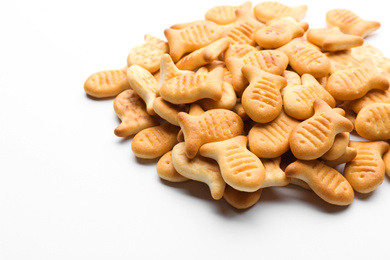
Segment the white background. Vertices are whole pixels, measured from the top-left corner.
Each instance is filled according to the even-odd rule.
[[[126,65],[127,55],[134,46],[143,43],[143,36],[148,33],[165,40],[163,31],[173,24],[201,19],[209,8],[222,4],[239,5],[244,1],[225,0],[217,1],[121,1],[117,0],[105,1],[2,1],[0,7],[0,260],[18,259],[84,259],[292,259],[390,259],[388,238],[390,231],[390,178],[386,177],[384,183],[371,195],[356,195],[355,201],[348,208],[328,205],[310,192],[296,187],[271,188],[264,190],[260,201],[253,207],[244,211],[235,210],[223,200],[213,201],[205,184],[193,182],[174,184],[160,180],[155,169],[156,161],[137,160],[131,152],[131,138],[124,139],[115,136],[113,130],[120,123],[113,110],[113,99],[95,100],[86,96],[83,89],[84,82],[89,75],[101,70],[121,68]],[[384,1],[281,1],[292,6],[307,4],[309,8],[304,20],[313,28],[325,27],[325,13],[332,8],[348,8],[364,18],[382,22],[380,30],[365,40],[381,49],[390,58],[389,36],[390,17]]]

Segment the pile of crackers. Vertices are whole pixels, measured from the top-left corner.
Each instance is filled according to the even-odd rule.
[[[276,186],[297,185],[308,190],[330,204],[344,206],[352,204],[356,193],[371,193],[384,181],[386,173],[390,176],[390,155],[388,141],[390,137],[390,95],[389,90],[390,62],[379,49],[365,42],[365,38],[381,27],[379,22],[366,20],[349,10],[335,9],[328,11],[325,17],[327,28],[309,28],[309,23],[302,21],[308,6],[288,6],[278,2],[268,1],[254,5],[248,1],[239,6],[216,6],[205,12],[204,19],[173,25],[164,31],[165,40],[146,34],[143,43],[133,48],[127,57],[127,65],[122,69],[101,71],[89,76],[84,85],[85,93],[96,98],[114,98],[114,109],[121,122],[113,132],[119,137],[133,136],[131,147],[135,156],[145,159],[159,159],[156,167],[159,177],[170,182],[200,181],[208,185],[211,197],[216,200],[223,199],[236,209],[250,208],[259,200],[263,189]],[[350,140],[351,134],[361,136],[365,141]]]

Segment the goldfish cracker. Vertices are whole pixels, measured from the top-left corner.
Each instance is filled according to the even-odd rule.
[[[157,125],[157,121],[153,118],[147,113],[145,103],[138,95],[134,90],[130,89],[124,91],[117,96],[114,101],[114,109],[116,114],[121,121],[120,125],[115,128],[114,132],[116,136],[123,137],[133,135],[144,129]]]
[[[246,148],[247,146],[247,137],[241,135],[226,140],[209,143],[202,145],[200,149],[200,155],[213,159],[217,161],[223,178],[228,185],[240,191],[249,192],[258,191],[265,180],[265,169],[260,159]]]
[[[108,70],[97,72],[88,77],[84,84],[84,89],[87,94],[93,97],[98,98],[103,98],[116,97],[118,94],[127,89],[131,89],[126,75],[128,67],[126,65],[124,68],[116,70]]]
[[[291,7],[275,1],[264,1],[254,6],[254,13],[256,18],[263,22],[267,22],[277,17],[281,17],[290,16],[294,17],[297,21],[301,20],[305,14],[307,10],[307,6],[305,5],[298,6],[294,7]]]
[[[128,68],[127,73],[127,78],[129,83],[132,88],[144,101],[146,103],[147,111],[151,116],[155,114],[153,107],[153,103],[158,93],[158,83],[152,74],[147,70],[137,65],[133,65]]]
[[[249,208],[256,204],[259,200],[261,196],[263,190],[261,189],[258,190],[253,192],[245,192],[237,190],[233,188],[228,185],[226,185],[225,191],[223,197],[225,201],[233,207],[240,210],[248,209]]]
[[[326,90],[336,99],[341,100],[353,100],[358,99],[362,97],[369,91],[373,89],[387,90],[389,87],[389,83],[388,79],[377,70],[373,64],[372,59],[366,59],[356,68],[351,68],[334,72],[329,78],[326,86]]]
[[[182,142],[174,146],[172,153],[172,162],[174,167],[179,174],[189,179],[205,183],[209,186],[212,197],[216,200],[221,199],[224,193],[225,188],[226,184],[221,175],[221,173],[217,163],[213,160],[198,155],[191,159],[186,156],[186,149],[185,144]]]
[[[205,143],[225,140],[242,134],[244,125],[242,119],[235,113],[229,110],[223,109],[213,109],[205,112],[200,115],[196,116],[181,112],[178,115],[179,124],[183,132],[185,141],[186,150],[186,154],[190,159],[195,157],[200,147]]]
[[[297,161],[289,165],[285,171],[287,177],[298,179],[303,181],[323,200],[333,205],[344,206],[350,205],[354,199],[354,193],[353,189],[347,180],[343,176],[343,175],[336,170],[324,164],[317,160],[306,160],[308,161],[297,160]]]
[[[220,6],[216,6],[208,10],[205,15],[205,20],[211,21],[214,22],[219,25],[227,25],[233,23],[237,20],[237,16],[235,12],[238,9],[242,9],[249,13],[250,12],[252,12],[252,4],[249,0],[241,5],[237,6],[225,5]]]
[[[327,103],[319,99],[314,101],[314,108],[315,112],[313,116],[299,123],[293,130],[290,135],[289,140],[290,148],[295,157],[302,160],[311,160],[316,159],[322,156],[331,148],[334,143],[334,139],[337,134],[343,132],[351,132],[353,129],[353,123],[332,109]]]
[[[346,164],[344,170],[344,175],[355,191],[362,193],[369,193],[373,191],[383,182],[385,174],[385,164],[382,158],[383,154],[387,152],[389,148],[389,143],[382,141],[371,142],[357,141],[350,141],[350,146],[356,149],[357,153],[356,157],[351,161]]]
[[[241,69],[244,75],[250,83],[248,87],[245,89],[241,98],[241,102],[246,113],[253,121],[260,123],[266,123],[275,119],[280,113],[282,109],[282,96],[279,90],[287,85],[286,80],[281,76],[280,76],[265,72],[254,66],[246,65]]]
[[[165,37],[167,38],[169,46],[169,53],[175,63],[186,53],[194,51],[203,47],[219,39],[222,35],[222,29],[218,25],[213,22],[207,21],[200,21],[198,22],[189,24],[183,28],[179,29],[169,28],[164,31]]]
[[[152,73],[159,71],[160,67],[160,61],[163,54],[168,53],[169,49],[168,43],[149,34],[146,34],[144,37],[145,42],[144,43],[133,48],[129,54],[127,59],[127,63],[128,67],[134,65],[138,65]]]
[[[160,178],[167,181],[172,182],[184,182],[189,180],[189,179],[179,174],[174,167],[172,161],[172,151],[169,151],[161,157],[157,163],[156,168],[156,170]]]
[[[299,123],[299,121],[292,118],[285,114],[283,110],[282,110],[278,117],[274,120],[268,123],[262,124],[256,124],[249,130],[248,137],[249,149],[259,157],[262,158],[275,158],[280,156],[289,150],[289,143],[288,139],[292,131]]]
[[[332,9],[326,13],[326,21],[329,26],[336,26],[340,28],[343,33],[350,34],[360,36],[364,38],[370,34],[378,29],[382,25],[378,22],[374,21],[368,21],[363,19],[351,11],[347,9]]]
[[[177,135],[180,129],[176,126],[172,125],[169,123],[165,123],[158,126],[151,127],[143,130],[137,133],[134,137],[132,141],[131,147],[134,154],[139,158],[148,159],[152,159],[160,157],[172,149],[172,148],[177,142]]]
[[[258,30],[254,35],[255,40],[258,45],[264,48],[274,49],[282,46],[286,44],[295,38],[303,36],[305,32],[308,28],[308,24],[305,22],[297,22],[294,18],[289,16],[283,17],[278,17],[271,20],[266,23],[266,27]]]

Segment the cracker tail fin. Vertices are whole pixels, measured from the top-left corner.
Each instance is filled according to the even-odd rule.
[[[223,69],[222,67],[218,67],[209,73],[208,73],[204,82],[205,90],[209,91],[210,93],[210,98],[216,101],[220,100],[222,97],[223,89],[222,91],[222,86],[224,74]]]
[[[198,134],[199,130],[197,126],[197,121],[194,120],[195,117],[188,114],[184,112],[179,112],[177,116],[179,124],[181,128],[184,138],[185,142],[186,154],[188,158],[192,159],[197,155],[199,148],[202,144],[201,135]]]
[[[305,5],[300,5],[302,6],[293,7],[292,14],[293,17],[299,22],[305,15],[307,11],[308,7]]]
[[[182,43],[180,40],[177,40],[178,37],[180,37],[180,30],[171,28],[169,28],[164,30],[164,34],[167,40],[168,40],[169,48],[169,53],[172,58],[173,62],[177,62],[183,55],[186,52],[183,50]]]

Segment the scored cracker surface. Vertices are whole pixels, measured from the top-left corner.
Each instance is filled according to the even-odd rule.
[[[320,84],[312,75],[308,74],[302,74],[301,81],[302,85],[298,85],[294,84],[286,89],[283,90],[283,99],[284,111],[290,116],[296,119],[300,120],[304,120],[308,118],[314,114],[314,102],[316,99],[320,99],[326,102],[330,107],[336,107],[336,102],[334,98],[327,90],[323,88]]]
[[[173,146],[177,143],[177,135],[180,129],[179,127],[172,125],[166,122],[165,124],[148,128],[141,131],[137,133],[134,137],[132,141],[132,150],[135,155],[140,158],[148,159],[152,159],[160,157],[167,152],[171,150]]]
[[[275,18],[265,24],[267,26],[259,30],[254,34],[254,39],[258,45],[264,48],[268,48],[273,49],[280,47],[286,44],[294,38],[303,36],[303,35],[308,28],[308,24],[304,22],[297,22],[293,17],[288,16],[282,17]]]
[[[290,65],[298,74],[302,75],[306,73],[313,75],[316,78],[320,78],[328,75],[330,71],[330,62],[326,55],[319,50],[315,46],[301,38],[296,38],[291,41],[285,45],[277,49],[278,50],[284,52],[288,56]]]
[[[163,54],[168,53],[169,47],[167,42],[159,39],[158,38],[148,34],[146,34],[144,38],[145,42],[142,44],[133,48],[128,56],[127,62],[128,68],[132,65],[138,65],[142,67],[152,73],[157,72],[160,68],[160,59]]]
[[[307,33],[307,39],[312,43],[320,47],[325,51],[341,51],[360,46],[364,44],[364,39],[359,36],[346,34],[342,33],[338,27],[333,27],[329,28],[320,28],[310,29]]]
[[[343,116],[339,114],[323,101],[317,98],[314,103],[314,108],[315,112],[313,116],[299,123],[292,131],[289,138],[290,148],[295,157],[304,160],[311,160],[319,158],[327,152],[333,145],[335,136],[339,133],[344,132],[351,132],[353,129],[353,123]]]
[[[264,24],[255,19],[250,13],[242,9],[237,9],[235,12],[237,19],[235,22],[227,26],[223,30],[223,37],[227,37],[231,39],[232,44],[248,44],[253,46],[257,44],[256,43],[253,38],[253,34],[260,28],[264,27]]]
[[[242,72],[242,67],[246,65],[251,65],[259,68],[267,72],[277,75],[282,75],[284,71],[288,65],[288,57],[283,53],[279,51],[273,50],[260,50],[262,51],[253,50],[240,58],[230,57],[226,59],[226,65],[232,75],[233,82],[233,86],[236,92],[240,94],[244,91],[248,84],[248,80],[244,76]]]
[[[326,54],[331,64],[330,75],[331,75],[335,72],[346,69],[358,67],[361,63],[351,54],[351,50],[344,50],[346,51],[328,52]]]
[[[355,123],[355,127],[358,134],[364,138],[370,140],[386,140],[390,139],[390,104],[382,103],[374,103],[368,105],[361,109],[357,115]]]
[[[369,193],[375,190],[383,181],[385,174],[385,165],[382,158],[383,154],[388,151],[389,147],[388,143],[383,141],[371,142],[354,141],[350,141],[350,146],[356,149],[357,153],[356,157],[351,161],[346,164],[344,171],[344,175],[345,177],[356,191],[362,193]]]
[[[252,2],[248,1],[239,6],[224,5],[222,6],[216,6],[208,10],[205,15],[205,20],[213,21],[214,22],[220,25],[225,25],[230,24],[236,21],[237,17],[235,11],[238,9],[242,9],[246,11],[247,12],[251,12],[252,8]]]
[[[251,151],[261,158],[275,158],[282,155],[289,150],[289,141],[288,141],[290,134],[295,127],[300,122],[285,114],[282,110],[277,118],[271,122],[264,124],[259,123],[253,126],[250,130],[248,134],[249,147]]]
[[[194,70],[199,68],[202,66],[210,63],[217,59],[219,55],[221,55],[229,46],[231,41],[230,38],[225,37],[210,43],[210,44],[191,53],[185,56],[176,63],[176,65],[179,69],[188,70]]]
[[[388,177],[389,176],[390,178],[390,150],[388,150],[383,156],[382,158],[384,162],[385,166],[385,171]]]
[[[114,131],[115,135],[122,137],[129,136],[135,134],[144,129],[157,125],[157,121],[153,118],[147,113],[146,106],[144,102],[134,90],[129,89],[124,91],[117,96],[114,101],[114,108],[115,112],[121,121],[120,125],[116,127]]]
[[[331,191],[313,176],[302,177],[305,167],[299,167],[303,172],[293,174],[290,166],[289,173],[301,177],[291,179],[285,175],[286,154],[294,154],[307,165],[312,158],[319,158],[313,165],[337,166],[357,159],[358,149],[348,142],[354,124],[358,135],[374,139],[362,131],[376,133],[378,140],[389,139],[385,129],[381,132],[378,126],[386,129],[390,116],[387,112],[390,59],[386,58],[380,50],[366,43],[359,48],[363,38],[373,31],[376,22],[365,21],[349,11],[338,15],[351,18],[353,22],[340,30],[335,27],[314,29],[303,35],[308,28],[308,23],[300,21],[307,10],[306,6],[292,7],[275,2],[261,2],[253,8],[250,1],[238,6],[218,6],[206,12],[205,19],[175,24],[164,31],[166,42],[146,33],[144,43],[133,48],[128,56],[128,66],[121,70],[99,72],[86,81],[85,92],[97,98],[114,97],[114,110],[122,122],[114,131],[117,136],[135,135],[132,141],[133,151],[138,158],[158,158],[157,173],[164,180],[178,182],[193,179],[208,183],[213,198],[219,199],[224,196],[226,202],[236,208],[244,209],[254,205],[259,199],[263,189],[275,186],[286,186],[289,182],[314,191],[331,204],[348,205],[353,201],[353,196]],[[265,171],[259,181],[248,182],[236,177],[236,181],[227,181],[228,172],[233,172],[238,166],[244,169],[248,166],[239,164],[245,158],[260,161]],[[360,81],[364,81],[364,72],[358,72],[363,63],[374,76],[367,80],[371,85],[357,94],[349,92],[349,85],[359,85],[351,77],[338,75],[343,70],[350,70]],[[214,163],[216,174],[219,170],[218,185],[213,186],[208,172],[190,163],[199,157]],[[301,130],[306,120],[310,121],[306,128],[306,142],[316,144],[315,149],[297,148],[300,139],[292,135]],[[180,141],[182,164],[176,168],[187,171],[188,178],[180,174],[174,166],[171,147]],[[220,147],[229,148],[232,144],[240,147],[240,157],[230,157],[234,161],[223,162],[226,151]],[[320,119],[315,113],[314,103],[326,103],[329,108]],[[345,33],[347,26],[364,28],[362,37]],[[276,35],[267,46],[255,36],[265,31],[270,36]],[[341,96],[333,90],[337,75],[339,82],[346,81]],[[363,109],[372,105],[379,108],[375,110],[375,116]],[[339,178],[337,174],[328,174],[335,178],[327,180],[331,187]],[[131,72],[126,81],[117,76],[127,70]],[[256,66],[256,71],[251,74],[249,66]],[[339,118],[334,122],[325,122],[335,117]],[[323,171],[315,167],[317,176]],[[203,158],[200,154],[207,155],[214,159]],[[205,173],[203,177],[197,176],[200,172]],[[344,181],[338,187],[346,187]],[[241,177],[244,171],[235,174]],[[298,160],[293,157],[290,164]],[[175,129],[165,131],[164,127]]]
[[[340,28],[342,32],[349,34],[356,35],[363,37],[365,37],[380,27],[380,23],[375,21],[368,21],[363,19],[351,11],[346,9],[334,9],[327,12],[326,17],[326,21],[329,26],[336,26]]]
[[[385,56],[382,51],[370,44],[366,43],[365,42],[362,46],[354,48],[351,49],[351,55],[360,62],[367,58],[373,59],[372,60],[377,68],[381,71],[385,71],[390,72],[390,59],[386,57]]]
[[[160,89],[162,84],[171,79],[176,77],[181,76],[188,74],[192,75],[196,73],[194,71],[186,70],[179,70],[169,54],[165,54],[161,57],[160,64],[160,75],[158,85],[158,90]]]
[[[118,70],[108,70],[102,71],[95,73],[88,77],[84,84],[84,89],[86,93],[93,97],[97,98],[101,98],[114,97],[123,91],[131,88],[127,79],[126,73],[128,68],[127,66],[123,68]]]
[[[226,183],[237,190],[247,192],[253,192],[260,189],[265,179],[265,169],[260,159],[254,154],[247,149],[247,137],[241,135],[229,139],[217,142],[209,143],[202,145],[199,152],[203,156],[211,158],[217,161],[221,170],[221,174]]]
[[[213,109],[205,112],[198,116],[193,116],[183,112],[178,113],[178,121],[184,135],[186,148],[186,153],[189,158],[193,158],[196,154],[201,145],[209,142],[222,141],[242,134],[243,132],[244,124],[241,118],[235,113],[229,110],[223,109]]]
[[[226,62],[227,59],[231,57],[236,58],[240,58],[252,51],[261,50],[261,48],[259,47],[257,48],[248,44],[231,44],[227,49],[224,54],[224,61]]]
[[[306,161],[298,160],[288,166],[285,171],[287,177],[296,178],[301,180],[308,184],[311,189],[321,198],[331,204],[343,206],[351,204],[354,199],[354,192],[348,181],[336,170],[324,164],[317,160],[308,160]]]
[[[265,1],[258,4],[254,7],[254,13],[257,19],[258,19],[263,22],[266,22],[273,19],[277,17],[291,16],[295,18],[299,22],[305,14],[307,10],[307,6],[305,5],[294,7],[288,6],[278,2],[272,1]]]
[[[369,91],[373,89],[377,89],[386,90],[389,88],[389,82],[387,78],[378,71],[375,67],[371,59],[366,59],[356,68],[349,68],[344,70],[340,70],[332,74],[329,78],[327,82],[326,89],[335,99],[342,100],[354,100],[362,97]]]
[[[220,67],[206,74],[201,73],[191,74],[187,74],[172,78],[164,82],[161,86],[159,90],[161,97],[165,100],[174,104],[181,104],[192,103],[201,99],[208,98],[215,100],[220,100],[222,96],[222,92],[223,76],[224,76],[223,69]]]
[[[247,65],[242,68],[243,75],[247,78],[250,83],[245,89],[241,98],[241,102],[245,111],[252,120],[258,123],[266,123],[273,120],[281,113],[282,107],[282,97],[280,91],[280,89],[286,86],[287,82],[283,77],[268,73],[254,66]]]
[[[365,107],[371,104],[376,103],[390,103],[390,94],[389,89],[385,90],[381,90],[373,89],[375,90],[371,90],[368,92],[361,98],[352,101],[350,104],[351,109],[356,113],[359,113],[360,110]]]
[[[222,36],[222,29],[216,24],[212,22],[208,21],[200,21],[188,25],[181,29],[176,29],[170,28],[165,30],[164,33],[168,41],[169,47],[169,53],[171,56],[173,61],[176,62],[186,53],[194,51],[209,44],[218,39]]]

